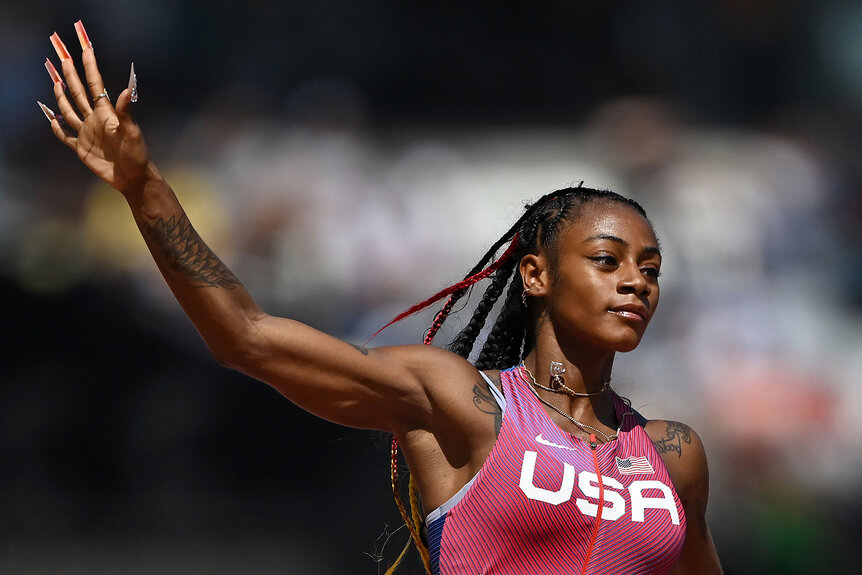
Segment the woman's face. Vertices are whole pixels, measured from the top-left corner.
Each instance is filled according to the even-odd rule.
[[[549,258],[549,288],[545,298],[545,304],[557,338],[561,345],[573,344],[581,348],[624,352],[632,350],[638,345],[657,306],[659,298],[658,280],[661,258],[657,240],[648,221],[633,208],[620,203],[599,201],[586,204],[576,220],[566,225],[558,236],[556,252]]]

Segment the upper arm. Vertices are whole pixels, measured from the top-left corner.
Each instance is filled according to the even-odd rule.
[[[268,315],[261,310],[241,283],[197,234],[170,187],[163,179],[154,177],[143,189],[127,196],[146,243],[170,288],[217,361],[268,383],[297,404],[316,415],[345,425],[403,432],[429,424],[432,406],[429,390],[445,390],[443,374],[462,379],[460,383],[471,386],[476,372],[465,360],[453,354],[426,346],[410,346],[381,349],[365,353],[348,344],[301,323]],[[456,417],[461,414],[456,404],[451,402],[444,405]]]
[[[253,323],[241,351],[226,362],[231,367],[267,383],[302,408],[323,418],[343,425],[397,432],[426,425],[433,406],[428,392],[444,378],[474,378],[476,369],[462,358],[442,349],[421,345],[398,346],[367,349],[347,343],[299,322],[272,316],[265,315]]]
[[[681,500],[686,516],[686,538],[681,557],[672,572],[676,575],[703,574],[718,574],[722,573],[717,553],[706,520],[706,512],[709,494],[709,474],[706,454],[702,441],[696,432],[685,424],[673,421],[653,420],[646,425],[647,432],[662,457]]]

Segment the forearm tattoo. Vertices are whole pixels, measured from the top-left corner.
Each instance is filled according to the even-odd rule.
[[[667,422],[667,427],[663,436],[658,440],[653,442],[656,448],[661,454],[668,453],[675,453],[680,457],[682,456],[683,444],[691,444],[691,429],[680,422]]]
[[[489,390],[485,381],[480,381],[473,387],[473,403],[482,412],[488,414],[493,415],[494,419],[495,431],[498,435],[502,424],[502,412],[499,406]]]
[[[185,275],[191,285],[195,287],[219,287],[232,290],[242,284],[225,265],[210,249],[195,231],[187,216],[183,214],[178,219],[175,215],[166,220],[160,219],[150,226],[144,225],[144,232],[161,249],[168,267]]]

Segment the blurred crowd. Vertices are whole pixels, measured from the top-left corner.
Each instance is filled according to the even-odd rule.
[[[296,318],[357,344],[398,313],[461,277],[522,211],[524,203],[556,188],[579,184],[612,189],[642,202],[660,235],[663,257],[661,308],[639,350],[618,358],[613,385],[646,415],[686,421],[702,435],[710,456],[712,487],[709,518],[727,573],[850,573],[858,559],[856,513],[862,510],[862,426],[859,422],[862,332],[862,141],[855,135],[862,119],[862,9],[851,1],[810,4],[724,2],[706,11],[628,4],[613,16],[617,69],[667,88],[630,96],[624,83],[601,89],[592,81],[563,121],[510,115],[526,92],[487,105],[505,121],[431,104],[432,122],[419,119],[421,99],[384,113],[388,100],[336,74],[298,81],[277,106],[267,87],[244,88],[245,74],[267,75],[259,61],[244,68],[231,53],[230,82],[209,92],[191,114],[164,101],[149,103],[148,79],[168,83],[175,71],[159,72],[157,43],[149,36],[93,38],[97,47],[134,42],[149,47],[154,70],[141,77],[140,119],[155,157],[199,232],[269,312]],[[47,33],[22,15],[23,26],[1,23],[2,68],[33,88],[26,96],[28,117],[9,113],[23,92],[0,83],[0,268],[6,331],[0,380],[0,462],[0,549],[22,573],[39,562],[38,540],[49,535],[73,542],[81,529],[98,544],[120,534],[179,532],[174,543],[192,533],[205,556],[209,532],[232,533],[231,528],[301,541],[321,554],[295,571],[283,565],[296,557],[272,555],[289,573],[344,572],[344,565],[323,559],[343,544],[286,522],[296,512],[306,527],[323,515],[354,515],[337,537],[361,539],[370,547],[383,528],[385,499],[385,452],[364,436],[330,428],[281,405],[274,394],[214,366],[154,268],[120,194],[95,181],[50,135],[32,99],[50,98],[49,84],[31,55],[48,51]],[[170,17],[157,29],[189,52],[203,39],[180,41],[189,16],[156,3],[150,12]],[[427,317],[421,315],[384,331],[371,345],[420,342]],[[327,437],[325,448],[297,447],[293,438],[310,427]],[[701,54],[710,32],[723,34],[726,50]],[[346,509],[332,511],[333,490],[353,494]],[[378,67],[396,58],[368,39]],[[350,573],[376,569],[367,558],[350,557]],[[321,467],[325,480],[288,461],[306,459]],[[238,519],[248,513],[267,517],[265,522]],[[414,81],[419,93],[434,78]],[[75,458],[98,470],[88,475]],[[215,20],[209,34],[227,25]]]

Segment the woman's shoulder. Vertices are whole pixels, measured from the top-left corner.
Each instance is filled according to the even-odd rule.
[[[484,369],[479,371],[500,391],[503,392],[503,387],[502,383],[501,374],[504,370],[496,369]]]
[[[661,457],[681,498],[685,500],[704,489],[708,489],[708,467],[705,449],[700,437],[693,428],[682,422],[662,419],[648,420],[640,416],[643,420],[643,426],[648,436]]]
[[[687,424],[677,421],[659,419],[649,420],[640,414],[636,412],[636,416],[659,453],[667,460],[667,456],[681,458],[690,454],[692,450],[702,449],[702,444],[696,432]]]
[[[644,429],[647,435],[657,451],[662,457],[666,464],[678,460],[686,460],[694,456],[694,458],[703,453],[703,445],[697,433],[689,426],[683,422],[661,419],[649,419],[631,406],[629,400],[622,399],[629,405],[628,409],[635,420],[635,425]]]

